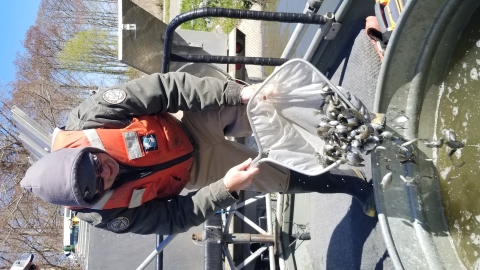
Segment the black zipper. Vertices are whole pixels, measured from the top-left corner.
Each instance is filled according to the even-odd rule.
[[[184,155],[166,162],[152,166],[140,167],[129,166],[125,165],[120,165],[129,172],[123,173],[116,178],[111,188],[112,189],[117,188],[126,183],[133,181],[138,180],[154,173],[160,171],[170,168],[187,160],[193,156],[193,152]]]

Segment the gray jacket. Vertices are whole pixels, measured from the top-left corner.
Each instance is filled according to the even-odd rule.
[[[211,78],[198,78],[185,73],[170,73],[166,74],[153,74],[130,82],[124,85],[103,89],[83,102],[69,114],[66,130],[78,130],[94,128],[122,128],[130,124],[133,116],[163,113],[174,113],[180,110],[187,111],[195,111],[227,105],[241,105],[240,94],[242,86],[232,82]],[[238,198],[236,193],[229,193],[221,180],[185,196],[178,196],[171,200],[153,200],[135,208],[123,208],[107,210],[99,210],[85,209],[77,214],[79,218],[97,227],[120,233],[131,232],[141,234],[158,234],[167,235],[183,232],[202,223],[217,211],[233,204]]]

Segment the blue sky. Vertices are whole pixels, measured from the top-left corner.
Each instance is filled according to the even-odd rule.
[[[0,88],[5,85],[14,80],[15,76],[15,70],[14,61],[17,52],[22,52],[23,50],[22,42],[25,38],[25,35],[30,26],[34,25],[36,19],[39,6],[41,0],[12,0],[8,1],[2,1],[2,7],[0,13],[0,24],[2,27],[0,34]]]

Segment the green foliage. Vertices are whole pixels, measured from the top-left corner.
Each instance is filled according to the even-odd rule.
[[[170,0],[165,0],[164,10],[165,14],[165,15],[164,19],[167,24],[170,22]]]
[[[231,32],[238,23],[238,19],[222,18],[209,18],[211,23],[209,25],[205,19],[206,18],[200,18],[195,20],[184,23],[181,27],[183,29],[212,32],[216,25],[220,25],[223,32],[227,34]],[[238,9],[249,9],[253,5],[254,1],[240,0],[208,0],[206,6],[209,7],[229,8]],[[183,0],[181,6],[181,12],[183,13],[199,7],[203,0]]]
[[[98,73],[102,73],[119,74],[119,68],[123,68],[116,60],[116,53],[117,49],[116,44],[116,40],[114,40],[114,36],[107,31],[103,30],[98,30],[94,28],[78,32],[74,37],[67,41],[63,49],[58,53],[57,58],[62,68],[69,70]]]

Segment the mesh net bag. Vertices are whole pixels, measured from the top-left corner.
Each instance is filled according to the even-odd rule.
[[[369,136],[375,131],[366,123],[370,123],[368,112],[356,98],[332,84],[325,76],[309,63],[301,59],[293,59],[278,68],[254,93],[247,106],[247,113],[259,151],[259,156],[252,162],[253,166],[259,163],[268,161],[308,175],[316,175],[321,174],[343,163],[354,165],[361,165],[361,153],[367,151],[363,148],[353,146],[356,137],[360,142],[375,136]],[[359,137],[365,130],[368,134],[363,139]]]

